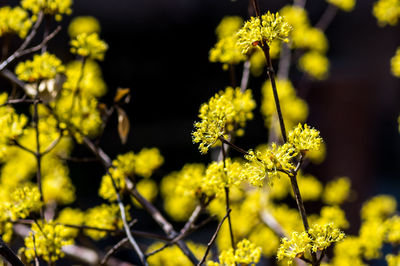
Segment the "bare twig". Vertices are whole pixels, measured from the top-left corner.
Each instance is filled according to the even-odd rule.
[[[14,139],[13,141],[12,139],[12,144],[25,151],[33,155],[37,154],[32,150],[31,150],[28,148],[19,143],[18,141]]]
[[[3,240],[1,236],[0,237],[0,255],[5,258],[8,262],[14,266],[24,266],[24,265],[20,259],[18,257],[6,244]]]
[[[121,247],[126,243],[129,242],[128,238],[126,237],[121,240],[108,251],[103,258],[100,263],[100,265],[105,265],[110,257]]]
[[[207,243],[207,248],[205,253],[203,257],[199,263],[197,264],[198,266],[202,265],[205,261],[211,248],[213,244],[214,243],[219,231],[220,231],[222,225],[225,220],[226,219],[227,219],[231,210],[228,210],[228,211],[222,219],[218,225],[217,228],[208,244]]]
[[[43,156],[52,151],[61,140],[63,136],[63,131],[61,128],[59,131],[59,137],[52,141],[46,149],[46,150],[41,153],[42,157]]]
[[[244,92],[247,88],[249,80],[250,74],[250,67],[251,65],[250,60],[246,60],[243,65],[243,70],[241,82],[240,87],[241,91]]]
[[[325,31],[333,20],[337,13],[338,9],[336,6],[329,4],[327,8],[325,10],[319,21],[316,23],[315,27],[320,29],[323,31]]]

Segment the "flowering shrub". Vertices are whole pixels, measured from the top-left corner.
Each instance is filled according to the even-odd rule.
[[[385,258],[389,265],[399,265],[400,253],[390,254],[383,249],[384,245],[396,247],[400,244],[400,219],[395,198],[389,195],[378,195],[364,202],[360,212],[361,225],[357,234],[351,234],[346,230],[351,226],[342,205],[355,196],[350,177],[339,177],[326,183],[307,172],[309,164],[318,164],[324,160],[327,152],[323,133],[307,122],[310,109],[291,80],[291,65],[295,66],[304,79],[314,83],[329,77],[328,39],[324,32],[337,11],[351,12],[356,6],[355,0],[326,0],[327,12],[314,26],[305,7],[305,0],[282,6],[278,13],[260,9],[257,0],[249,0],[251,17],[226,16],[216,28],[217,42],[209,51],[209,62],[222,64],[222,70],[231,72],[231,84],[218,91],[199,107],[199,116],[193,119],[192,140],[202,155],[211,154],[212,161],[207,164],[182,162],[183,169],[167,173],[159,183],[153,175],[163,165],[165,158],[156,147],[121,153],[113,159],[100,147],[102,135],[114,112],[117,116],[118,135],[125,145],[131,125],[123,106],[130,100],[130,89],[118,89],[111,103],[101,103],[107,89],[98,60],[103,61],[109,45],[102,39],[100,23],[93,17],[87,16],[74,18],[67,29],[71,40],[67,49],[75,59],[68,63],[46,50],[61,28],[51,29],[49,21],[56,23],[72,13],[72,0],[22,0],[19,7],[4,6],[0,8],[0,37],[4,43],[0,72],[13,87],[12,91],[2,91],[0,95],[0,233],[0,256],[13,265],[42,264],[54,265],[61,259],[92,265],[121,265],[125,263],[115,252],[123,248],[132,252],[131,263],[143,265],[256,265],[268,260],[279,265],[364,265],[372,260]],[[79,145],[86,147],[104,169],[97,192],[102,203],[86,209],[71,207],[77,199],[75,186],[67,162],[71,157],[72,148]],[[255,143],[245,149],[235,143],[238,137],[246,138],[246,129],[259,110],[270,138],[264,144]],[[378,0],[371,9],[380,26],[396,25],[400,16],[400,0]],[[135,230],[135,224],[143,218],[143,211],[161,228],[148,231]],[[216,222],[200,241],[193,242],[190,235],[212,221]],[[400,47],[390,62],[392,75],[400,77]],[[8,38],[13,34],[23,41],[15,50],[8,51]],[[248,89],[250,77],[264,81],[260,88]],[[45,34],[38,45],[31,44],[41,27]],[[243,72],[239,87],[235,81],[235,70],[240,66]],[[111,246],[100,252],[98,241],[110,241]],[[185,222],[180,230],[175,229],[173,222]],[[313,202],[316,207],[311,211],[304,202]],[[274,70],[275,61],[279,60],[278,72]],[[152,203],[157,199],[162,200],[162,204]],[[21,103],[29,108],[18,108]],[[18,237],[25,241],[12,241]]]

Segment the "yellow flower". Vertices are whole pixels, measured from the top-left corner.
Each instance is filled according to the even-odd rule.
[[[64,67],[61,61],[54,55],[47,53],[48,52],[39,55],[37,54],[33,56],[33,60],[28,60],[24,62],[19,63],[16,68],[15,71],[19,79],[29,82],[35,82],[40,81],[46,79],[51,79],[55,78],[56,74],[60,73],[64,71]]]
[[[104,55],[107,49],[108,49],[108,45],[103,41],[99,39],[99,35],[96,33],[86,34],[88,33],[80,33],[75,39],[71,40],[71,51],[73,54],[77,54],[83,57],[87,57],[93,59],[102,60],[104,59]]]
[[[40,199],[40,194],[38,188],[35,186],[29,186],[25,185],[17,188],[16,190],[11,193],[10,201],[5,202],[4,205],[7,210],[9,217],[13,220],[17,220],[21,218],[23,219],[28,217],[30,213],[39,211],[43,204]]]
[[[71,208],[68,207],[61,210],[55,222],[68,225],[74,225],[79,226],[83,224],[85,216],[83,212],[79,209],[75,209]],[[78,235],[79,231],[79,229],[78,228],[66,227],[65,230],[68,230],[67,235],[72,236],[70,237],[74,238]]]
[[[51,263],[56,261],[64,256],[62,249],[63,246],[70,245],[74,243],[73,239],[69,236],[67,228],[62,225],[57,224],[53,221],[46,222],[39,221],[40,227],[36,223],[32,225],[31,231],[25,239],[25,247],[24,253],[28,260],[31,261],[36,257],[36,254],[41,258],[47,262]]]
[[[361,211],[361,218],[364,220],[378,220],[382,221],[384,220],[395,212],[397,207],[397,203],[394,197],[389,195],[378,195],[367,201],[363,204]]]
[[[34,13],[32,14],[37,14],[41,11],[45,12],[44,13],[44,14],[55,15],[56,20],[59,21],[61,20],[63,14],[67,14],[68,15],[72,13],[71,7],[72,3],[72,0],[22,0],[21,3],[22,7],[26,9],[30,10]]]
[[[269,46],[274,39],[285,41],[283,42],[288,42],[288,36],[292,28],[279,13],[271,14],[268,10],[268,13],[261,16],[261,22],[259,17],[251,17],[251,19],[245,22],[244,26],[237,32],[238,40],[237,45],[241,50],[243,54],[247,54],[251,48],[257,45],[265,46],[264,45]]]
[[[296,148],[297,152],[305,153],[305,152],[309,151],[318,150],[323,140],[320,136],[320,132],[313,128],[311,128],[306,124],[304,124],[304,127],[299,123],[297,127],[292,130],[288,132],[288,143],[290,143]]]
[[[90,16],[78,16],[73,19],[70,23],[68,27],[68,33],[72,39],[73,38],[74,38],[82,33],[90,34],[93,33],[100,33],[101,28],[100,25],[99,21],[94,17]]]
[[[261,255],[261,249],[247,239],[244,239],[237,244],[237,248],[235,250],[231,249],[222,251],[219,257],[219,263],[214,262],[210,261],[206,264],[209,266],[224,266],[247,265],[252,265],[258,263],[260,259]]]
[[[150,179],[143,179],[136,183],[136,188],[141,195],[150,202],[153,202],[155,199],[158,193],[158,188],[157,184],[154,180]],[[139,202],[132,197],[133,203],[134,203],[136,207],[140,208],[142,207]]]
[[[329,62],[328,58],[320,53],[315,51],[311,51],[304,54],[299,60],[299,66],[300,70],[308,74],[312,77],[318,80],[322,80],[327,78],[329,69]]]
[[[229,36],[222,39],[217,42],[214,47],[210,50],[209,54],[209,58],[210,62],[218,62],[223,64],[223,69],[227,70],[229,64],[237,64],[247,59],[241,52],[241,51],[236,44],[237,38],[234,34],[233,36]]]
[[[324,190],[323,197],[322,199],[324,203],[332,205],[339,205],[343,203],[349,196],[351,192],[351,182],[349,178],[347,177],[340,177],[327,183]]]
[[[32,22],[28,16],[28,12],[20,7],[16,7],[12,8],[9,6],[5,6],[0,9],[0,36],[4,36],[4,35],[13,33],[17,34],[20,38],[24,38],[27,34],[32,25]]]
[[[400,1],[398,0],[380,0],[376,2],[375,2],[373,6],[373,14],[376,18],[377,19],[380,26],[384,26],[388,24],[393,26],[396,25],[400,16]]]
[[[355,0],[327,0],[327,2],[331,4],[336,6],[344,11],[349,12],[353,10],[356,2]]]
[[[386,259],[388,266],[396,266],[400,265],[400,253],[396,255],[392,254],[390,254],[386,255],[385,259]]]
[[[391,59],[391,71],[394,76],[399,77],[400,77],[400,47],[398,48],[397,48],[395,56],[394,55]]]
[[[241,17],[235,16],[225,16],[221,21],[217,27],[215,31],[218,38],[218,40],[220,40],[226,37],[228,37],[234,35],[241,28],[243,24],[243,20]]]

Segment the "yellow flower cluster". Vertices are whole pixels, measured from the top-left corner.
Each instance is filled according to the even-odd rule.
[[[299,69],[308,74],[312,77],[318,80],[321,80],[326,79],[329,71],[329,62],[328,58],[324,55],[320,53],[315,51],[310,51],[312,52],[308,52],[301,56],[299,60]]]
[[[207,153],[209,148],[217,142],[219,137],[225,137],[226,139],[228,133],[233,133],[236,129],[236,135],[243,135],[243,128],[248,120],[253,118],[252,110],[256,107],[255,101],[252,98],[251,90],[247,90],[243,92],[238,88],[227,87],[225,91],[221,91],[211,98],[208,103],[204,103],[200,108],[199,115],[201,122],[196,122],[194,125],[196,129],[192,134],[194,144],[200,142],[199,148],[201,153]],[[235,128],[236,126],[241,127],[240,129]]]
[[[94,33],[100,33],[101,28],[100,24],[96,18],[91,16],[78,16],[73,19],[70,23],[68,27],[68,33],[71,38],[74,38],[79,35],[83,33],[89,34]]]
[[[67,225],[74,225],[79,226],[83,224],[85,220],[85,215],[81,210],[77,209],[69,208],[70,207],[62,209],[59,213],[58,216],[55,222]],[[71,237],[71,238],[75,238],[78,234],[79,233],[79,229],[77,228],[67,227],[64,229],[68,232],[65,234]]]
[[[377,19],[380,26],[384,26],[388,24],[393,26],[396,25],[400,16],[400,1],[398,0],[379,0],[373,4],[373,14],[376,18]]]
[[[191,264],[190,260],[183,254],[180,248],[176,245],[172,245],[153,255],[147,258],[148,264],[154,266],[186,266]],[[198,244],[188,241],[187,244],[189,248],[194,254],[197,258],[201,258],[205,254],[206,248],[204,245]],[[147,253],[154,251],[165,245],[161,242],[156,242],[151,245],[147,248]]]
[[[397,203],[394,197],[393,196],[385,195],[378,195],[369,200],[363,204],[361,211],[361,218],[365,220],[377,220],[382,221],[384,220],[395,212],[397,207]]]
[[[349,12],[353,10],[356,2],[355,0],[327,0],[327,2],[331,4],[336,6],[344,11]]]
[[[324,189],[323,197],[322,198],[323,202],[330,205],[339,205],[349,198],[351,191],[351,183],[349,178],[347,177],[339,177],[327,183]]]
[[[261,249],[247,239],[244,239],[237,244],[237,248],[235,250],[231,249],[222,251],[219,257],[219,262],[208,261],[206,266],[224,266],[247,265],[254,265],[259,262],[261,255]]]
[[[91,59],[104,60],[104,55],[107,49],[108,49],[108,45],[103,41],[99,37],[98,33],[91,33],[89,34],[85,33],[81,33],[74,38],[71,42],[71,51],[73,54],[77,54],[83,57],[86,57]]]
[[[4,145],[6,144],[10,144],[11,141],[16,139],[24,133],[24,128],[28,120],[26,116],[22,114],[20,115],[16,113],[14,109],[10,106],[4,106],[0,108],[0,144]],[[4,103],[7,99],[8,95],[4,93],[0,95],[0,103]]]
[[[39,221],[38,224],[33,224],[29,236],[25,238],[25,244],[26,248],[23,250],[26,257],[30,262],[35,259],[36,255],[44,260],[49,263],[53,263],[64,256],[62,249],[63,246],[70,245],[74,243],[73,239],[69,237],[65,226],[57,224],[53,221],[46,222]]]
[[[336,228],[334,224],[330,223],[321,226],[321,225],[316,224],[310,228],[308,232],[304,232],[300,233],[296,232],[293,232],[290,240],[283,237],[281,245],[278,251],[277,256],[278,260],[287,259],[290,265],[295,258],[309,256],[310,252],[315,252],[327,249],[332,243],[342,240],[345,236],[343,232]]]
[[[288,142],[292,144],[298,152],[304,153],[308,151],[318,150],[323,140],[320,136],[320,132],[313,128],[311,128],[306,124],[304,124],[304,127],[299,123],[297,127],[292,130],[288,132]]]
[[[123,223],[120,217],[120,211],[118,205],[114,204],[109,205],[105,204],[100,205],[87,210],[85,214],[84,225],[93,227],[106,229],[113,230],[121,229],[123,227]],[[107,236],[107,232],[93,229],[85,229],[84,233],[90,237],[95,240],[99,240]]]
[[[292,28],[279,13],[271,14],[268,10],[268,13],[261,16],[261,21],[259,17],[253,17],[248,21],[246,21],[243,27],[238,31],[237,35],[238,39],[237,44],[241,50],[243,54],[247,54],[251,48],[258,45],[263,46],[270,46],[273,40],[281,40],[285,42],[289,42],[288,36]]]
[[[391,59],[391,71],[394,76],[399,77],[400,77],[400,47],[398,48],[397,48],[395,56],[394,55]]]
[[[46,79],[53,79],[56,75],[56,74],[60,73],[64,71],[64,67],[60,59],[58,59],[55,55],[47,53],[39,54],[41,55],[36,54],[33,56],[33,60],[28,60],[24,62],[19,63],[16,68],[15,71],[19,79],[29,82],[35,82],[40,81]]]
[[[150,202],[154,201],[158,193],[158,186],[156,182],[154,180],[150,179],[143,179],[136,183],[136,188],[139,193],[147,200]],[[140,208],[142,207],[138,201],[132,197],[131,198],[136,207]]]
[[[296,95],[296,91],[292,84],[289,80],[281,80],[277,79],[277,86],[279,90],[279,98],[280,102],[283,112],[283,116],[285,123],[288,128],[292,128],[299,123],[305,121],[308,115],[308,107],[307,103]],[[263,84],[262,91],[262,95],[261,112],[263,115],[265,120],[265,124],[268,128],[272,127],[272,128],[276,133],[280,133],[280,128],[277,119],[272,119],[276,113],[276,108],[272,89],[271,84],[268,80]]]
[[[250,150],[245,157],[249,162],[245,164],[242,178],[247,180],[253,185],[262,187],[264,179],[268,176],[271,178],[275,177],[279,177],[279,172],[291,172],[296,168],[293,159],[300,153],[304,153],[307,151],[318,150],[323,139],[319,135],[319,131],[311,128],[305,123],[304,128],[300,123],[296,128],[288,133],[288,142],[280,146],[274,143],[272,143],[271,147],[267,147],[263,146],[256,151]]]
[[[22,7],[28,10],[31,10],[34,14],[38,14],[41,10],[42,11],[46,14],[50,15],[54,15],[57,21],[59,21],[62,19],[62,15],[66,14],[68,15],[72,13],[71,7],[72,3],[72,0],[22,0],[21,3]]]
[[[224,192],[224,187],[230,187],[239,185],[241,180],[242,164],[238,162],[233,162],[229,157],[225,161],[213,162],[207,167],[205,178],[202,183],[202,191],[209,195],[219,195]]]
[[[30,19],[27,11],[18,6],[13,8],[9,6],[5,6],[0,9],[0,36],[3,36],[7,34],[17,34],[20,38],[24,38],[27,34],[32,25],[32,21]]]
[[[216,29],[216,33],[218,38],[218,41],[215,45],[210,51],[209,56],[209,60],[212,62],[219,62],[223,64],[223,68],[226,70],[229,64],[237,64],[240,62],[245,60],[246,58],[236,44],[237,40],[236,32],[239,30],[243,23],[243,21],[240,17],[234,16],[224,17]]]
[[[74,91],[79,90],[80,93],[88,96],[89,97],[95,97],[97,98],[103,96],[106,92],[107,88],[105,83],[102,77],[102,73],[99,65],[95,61],[91,60],[86,60],[83,67],[81,61],[72,61],[66,65],[65,74],[67,79],[63,84],[63,89],[70,91]],[[77,86],[79,81],[79,88]]]
[[[396,266],[400,265],[400,253],[396,255],[392,254],[390,254],[386,255],[385,260],[386,258],[387,264],[389,266]]]
[[[17,220],[21,218],[23,219],[28,217],[30,213],[37,212],[39,211],[43,204],[40,199],[40,194],[38,188],[35,186],[24,186],[18,188],[14,191],[12,193],[9,201],[4,202],[4,207],[7,211],[9,217],[13,220]]]

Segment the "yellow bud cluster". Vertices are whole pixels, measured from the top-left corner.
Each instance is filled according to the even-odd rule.
[[[349,12],[353,10],[356,3],[356,0],[327,0],[327,2],[338,7],[339,8],[344,11]]]
[[[0,9],[0,36],[3,36],[7,34],[13,34],[13,33],[17,34],[20,38],[24,38],[27,34],[32,25],[32,21],[30,19],[27,11],[18,6],[13,8],[9,6],[5,6]]]
[[[47,52],[39,55],[37,54],[33,56],[33,60],[28,60],[24,62],[19,63],[16,68],[15,71],[19,79],[29,82],[35,82],[40,81],[46,79],[53,79],[56,75],[56,74],[60,73],[64,71],[64,67],[61,61],[54,55]]]
[[[83,33],[89,34],[94,33],[100,33],[101,28],[100,25],[99,21],[94,17],[90,16],[78,16],[73,19],[70,23],[68,27],[68,33],[72,39],[79,35]]]
[[[388,24],[392,26],[396,25],[400,16],[400,0],[379,0],[373,4],[373,14],[376,18],[377,19],[380,26],[384,26]]]
[[[349,198],[351,191],[351,182],[349,178],[347,177],[341,177],[333,180],[327,183],[324,189],[323,197],[322,199],[324,203],[332,205],[339,205]]]
[[[30,261],[34,260],[36,256],[38,256],[47,262],[52,263],[56,261],[64,256],[62,249],[63,246],[70,245],[74,243],[73,239],[68,235],[68,231],[65,226],[57,224],[53,221],[46,222],[39,221],[38,224],[33,224],[29,236],[25,238],[25,245],[26,247],[24,251],[26,258]]]
[[[329,62],[328,58],[324,55],[316,51],[310,51],[312,52],[308,52],[301,56],[299,60],[299,66],[300,70],[308,74],[312,77],[318,80],[321,80],[326,79],[329,71]]]
[[[288,36],[292,28],[279,13],[274,14],[269,12],[261,16],[261,21],[259,17],[251,17],[251,19],[245,22],[244,26],[238,31],[237,35],[238,39],[237,44],[241,50],[243,54],[247,54],[253,47],[258,45],[265,46],[265,45],[270,46],[273,40],[281,40],[285,42],[289,42]]]
[[[320,136],[320,132],[313,128],[311,128],[306,124],[304,124],[304,127],[299,123],[297,127],[292,130],[288,132],[288,142],[292,144],[298,152],[304,153],[308,151],[318,150],[323,140]]]
[[[260,259],[261,255],[261,249],[247,239],[244,239],[237,244],[237,248],[235,250],[231,249],[222,251],[219,257],[219,262],[208,261],[207,266],[223,266],[246,265],[250,265],[258,263]]]
[[[22,7],[28,10],[31,10],[34,14],[38,14],[42,10],[44,14],[53,15],[54,15],[57,21],[61,21],[63,13],[68,15],[72,13],[71,4],[72,6],[72,0],[22,0],[21,3]]]
[[[4,202],[4,206],[6,209],[10,218],[13,220],[17,220],[21,218],[23,219],[28,217],[30,213],[39,211],[43,204],[40,198],[40,194],[38,188],[35,186],[22,186],[13,191],[10,197],[9,201]]]
[[[85,33],[80,33],[82,34],[77,35],[75,39],[71,40],[71,51],[73,54],[77,54],[83,57],[86,57],[91,59],[104,60],[104,55],[107,49],[108,49],[108,45],[103,41],[99,37],[98,33],[93,33],[89,34]]]
[[[235,126],[244,127],[247,121],[253,118],[252,110],[255,108],[255,102],[252,98],[252,94],[250,90],[241,93],[240,88],[233,89],[232,87],[227,87],[225,91],[221,91],[210,99],[208,103],[204,103],[200,108],[199,117],[201,121],[194,124],[196,131],[192,133],[193,141],[195,143],[200,143],[199,148],[201,153],[207,153],[209,148],[217,142],[219,137],[225,137],[229,133],[234,133]],[[236,134],[242,135],[243,130],[237,129]]]

